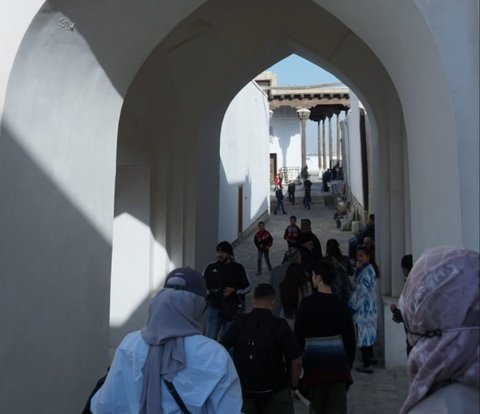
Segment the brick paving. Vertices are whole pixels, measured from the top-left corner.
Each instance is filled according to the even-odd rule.
[[[351,233],[338,230],[333,219],[334,210],[325,206],[325,196],[320,190],[320,182],[312,178],[312,195],[313,201],[311,210],[304,210],[302,206],[303,190],[302,186],[297,186],[295,206],[291,206],[287,197],[284,201],[287,214],[274,215],[273,210],[276,204],[275,197],[271,198],[272,213],[266,220],[266,229],[272,233],[274,241],[270,254],[272,266],[280,265],[286,248],[286,243],[283,239],[284,231],[289,222],[290,215],[296,215],[298,225],[302,218],[309,218],[312,222],[312,230],[320,240],[324,254],[327,240],[331,238],[337,239],[344,254],[348,254],[348,240],[352,237]],[[348,393],[348,414],[393,414],[398,412],[407,394],[408,386],[408,380],[403,369],[388,370],[381,366],[376,366],[374,375],[368,374],[353,372],[354,383]],[[263,275],[256,277],[257,265],[257,250],[253,243],[253,232],[250,232],[235,243],[234,247],[236,256],[245,267],[254,287],[260,283],[269,282],[270,273],[263,262]],[[296,414],[308,414],[308,408],[298,400],[295,404]]]

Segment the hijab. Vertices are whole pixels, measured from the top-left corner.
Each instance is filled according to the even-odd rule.
[[[202,333],[201,316],[205,306],[205,298],[198,294],[183,290],[164,288],[157,295],[150,304],[148,320],[141,332],[143,338],[149,346],[148,356],[142,369],[144,379],[139,414],[157,414],[162,412],[161,405],[162,376],[168,381],[172,381],[176,374],[185,367],[184,337]]]
[[[456,382],[471,386],[480,387],[479,339],[480,335],[479,268],[479,254],[466,249],[446,246],[427,249],[415,264],[406,282],[399,302],[407,331],[408,342],[413,346],[407,365],[407,372],[411,380],[409,393],[400,413],[406,413],[426,396],[451,382]]]

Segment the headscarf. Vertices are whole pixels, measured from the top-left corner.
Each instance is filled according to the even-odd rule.
[[[157,414],[162,412],[161,401],[162,376],[169,381],[173,380],[177,372],[182,370],[185,366],[184,336],[202,334],[201,316],[206,304],[203,296],[184,290],[163,288],[150,303],[148,320],[141,332],[143,339],[150,345],[147,358],[142,369],[144,379],[139,414]]]
[[[472,386],[480,387],[480,364],[479,357],[480,349],[479,340],[480,336],[479,267],[479,254],[473,251],[454,247],[436,247],[425,251],[415,264],[406,282],[399,302],[406,328],[409,342],[413,347],[408,359],[407,370],[411,383],[408,396],[401,409],[400,414],[406,413],[430,393],[453,381]]]

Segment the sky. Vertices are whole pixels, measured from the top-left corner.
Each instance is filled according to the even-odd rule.
[[[315,85],[325,83],[338,82],[339,80],[334,76],[320,67],[297,55],[290,55],[290,56],[279,62],[266,70],[276,73],[278,76],[278,84],[283,86]]]
[[[333,75],[320,67],[297,55],[291,55],[266,70],[277,74],[277,81],[279,86],[292,86],[315,85],[326,83],[339,82],[339,80]],[[317,154],[318,147],[317,140],[317,123],[310,121],[307,124],[307,154]],[[332,117],[332,122],[334,153],[336,150],[336,124]]]

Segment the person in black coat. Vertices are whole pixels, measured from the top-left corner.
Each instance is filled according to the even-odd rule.
[[[274,211],[274,214],[277,214],[277,212],[280,208],[282,210],[283,214],[287,214],[287,213],[284,208],[284,204],[283,201],[284,197],[283,194],[282,187],[277,187],[275,191],[275,195],[277,200],[277,205]]]

